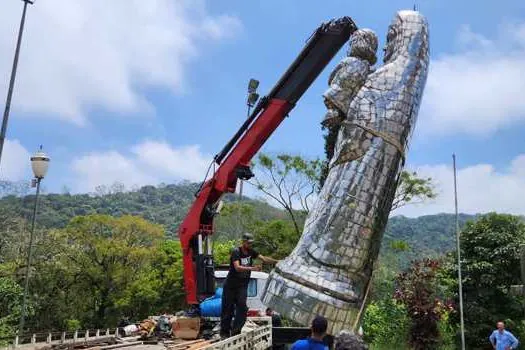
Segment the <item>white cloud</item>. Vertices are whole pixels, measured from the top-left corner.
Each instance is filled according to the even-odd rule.
[[[40,1],[29,7],[21,55],[13,108],[24,112],[62,119],[82,125],[88,122],[86,115],[90,108],[97,107],[111,112],[128,114],[149,112],[152,108],[143,93],[145,87],[158,87],[181,93],[184,89],[184,77],[187,62],[203,52],[212,41],[226,38],[236,34],[242,28],[238,18],[225,15],[213,16],[208,14],[204,0],[46,0]],[[8,81],[22,6],[21,1],[3,1],[0,13],[0,67],[0,78],[3,83]]]
[[[72,161],[72,169],[75,181],[72,185],[74,192],[92,192],[98,185],[111,185],[117,182],[124,184],[128,189],[134,186],[155,185],[164,182],[169,183],[179,180],[201,181],[212,159],[211,155],[203,154],[197,146],[173,147],[164,142],[146,141],[132,147],[129,153],[124,154],[116,151],[93,153],[78,157]],[[517,156],[504,170],[497,170],[492,164],[481,164],[458,168],[459,212],[473,214],[494,211],[525,215],[525,154]],[[454,212],[453,173],[451,165],[438,164],[418,166],[413,168],[420,176],[432,177],[439,196],[434,200],[419,204],[409,205],[394,212],[394,215],[405,215],[411,217],[434,214],[443,212],[450,213]],[[265,198],[252,186],[244,185],[244,194],[253,198]],[[278,206],[275,202],[269,201],[270,204]]]
[[[420,132],[436,134],[453,133],[466,133],[480,136],[487,135],[496,130],[525,120],[525,100],[522,95],[525,90],[525,23],[503,26],[496,37],[491,39],[472,32],[468,27],[464,27],[457,38],[461,48],[459,53],[444,55],[432,60],[420,114]]]
[[[16,140],[5,140],[0,167],[0,180],[19,181],[25,178],[29,181],[30,177],[25,176],[30,172],[30,153],[23,147],[19,141],[15,139]]]
[[[514,159],[504,171],[496,170],[494,166],[489,164],[479,164],[458,169],[457,175],[458,191],[458,204],[459,212],[473,214],[493,211],[525,215],[525,154],[521,154]],[[395,211],[394,215],[402,214],[408,216],[417,216],[445,212],[450,213],[454,212],[454,197],[453,170],[451,165],[426,165],[415,168],[419,175],[433,178],[437,186],[438,196],[435,200],[424,204],[410,205]]]
[[[146,141],[132,147],[130,154],[125,154],[114,151],[88,154],[74,159],[72,163],[72,169],[75,175],[74,190],[78,192],[90,192],[100,185],[111,185],[116,182],[124,184],[127,188],[144,185],[156,185],[163,181],[169,183],[179,180],[201,181],[213,157],[202,153],[197,145],[178,147],[173,147],[164,142]]]
[[[201,181],[205,174],[205,172],[211,161],[211,157],[201,153],[198,145],[173,148],[168,144],[151,141],[150,140],[133,147],[133,152],[136,156],[138,161],[150,169],[153,169],[157,172],[178,178],[193,181]]]

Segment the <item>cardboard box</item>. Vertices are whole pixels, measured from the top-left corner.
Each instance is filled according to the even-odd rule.
[[[200,325],[201,321],[199,317],[189,318],[181,317],[183,318],[177,318],[175,322],[172,325],[172,329],[173,333],[176,338],[191,340],[197,339],[199,335],[200,331]]]

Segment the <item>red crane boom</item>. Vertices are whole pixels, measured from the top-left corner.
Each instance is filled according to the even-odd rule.
[[[211,239],[213,232],[213,221],[220,199],[224,193],[234,193],[238,179],[247,180],[254,176],[249,166],[253,157],[292,109],[300,98],[357,28],[351,18],[345,17],[322,24],[316,30],[296,59],[267,96],[261,99],[250,116],[224,148],[213,159],[219,166],[211,178],[204,183],[196,194],[196,198],[179,229],[179,236],[183,251],[184,279],[187,304],[198,305],[200,300],[215,293],[214,268]]]

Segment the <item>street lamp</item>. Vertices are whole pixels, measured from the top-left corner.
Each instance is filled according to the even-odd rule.
[[[247,118],[251,117],[250,116],[250,111],[251,109],[255,104],[259,98],[259,94],[257,93],[257,89],[259,85],[260,82],[257,80],[253,78],[249,80],[247,92],[247,99],[246,103],[248,108],[247,109]],[[241,180],[239,186],[239,199],[242,200],[243,184],[243,180]]]
[[[40,191],[40,185],[41,181],[46,175],[48,169],[50,158],[42,151],[42,147],[41,145],[39,151],[34,154],[30,159],[34,177],[32,181],[32,187],[36,187],[36,193],[34,206],[28,251],[25,281],[24,293],[18,333],[21,337],[23,330],[26,311],[26,305],[29,286],[30,271],[32,255],[32,249],[36,217],[38,205],[38,199]]]
[[[248,117],[249,115],[250,108],[254,106],[260,95],[256,92],[259,85],[259,81],[254,79],[250,79],[248,86],[248,95],[247,99],[248,111]]]
[[[15,52],[9,85],[8,90],[3,117],[0,133],[0,164],[1,166],[1,161],[4,142],[6,137],[7,126],[13,92],[15,81],[18,63],[23,32],[24,28],[27,9],[28,4],[33,4],[35,0],[21,0],[24,2],[23,9]]]

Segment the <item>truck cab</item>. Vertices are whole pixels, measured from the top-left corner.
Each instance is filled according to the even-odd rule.
[[[253,271],[248,285],[247,298],[247,305],[249,310],[248,312],[249,316],[261,316],[265,314],[266,306],[262,302],[262,293],[269,275],[264,272]],[[216,288],[222,288],[222,287],[229,271],[219,269],[215,270],[215,274]]]

